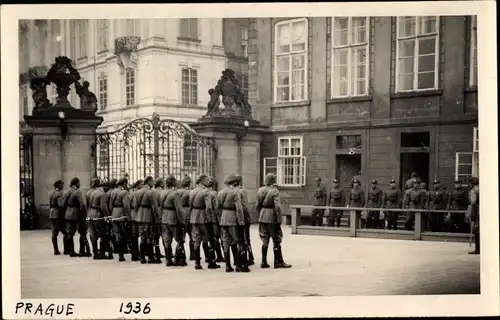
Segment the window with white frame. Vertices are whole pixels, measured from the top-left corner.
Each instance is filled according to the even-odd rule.
[[[131,68],[127,68],[125,74],[125,78],[126,100],[126,106],[130,106],[135,104],[135,70]]]
[[[368,94],[369,78],[369,17],[332,17],[332,97],[336,98],[340,97],[361,96]]]
[[[83,58],[87,57],[87,53],[88,31],[88,20],[79,19],[79,20],[74,21],[74,37],[76,48],[76,55],[77,59]]]
[[[240,86],[242,90],[245,97],[248,98],[248,75],[244,73],[243,73],[239,75],[238,79],[240,83]]]
[[[305,185],[306,161],[306,157],[303,156],[303,141],[302,137],[278,137],[278,158],[264,158],[264,175],[271,172],[276,173],[278,186],[298,186]]]
[[[99,82],[99,103],[101,110],[105,110],[107,106],[107,95],[108,97],[107,88],[107,74],[102,72],[98,80]]]
[[[126,19],[126,36],[139,36],[140,34],[140,24],[139,26],[140,21],[137,19]]]
[[[301,19],[291,20],[280,22],[275,25],[275,48],[274,52],[275,58],[274,69],[274,100],[277,102],[290,102],[307,100],[307,66],[308,44],[308,21],[305,17]]]
[[[184,19],[180,19],[180,25],[179,36],[182,37],[187,38],[198,39],[199,37],[198,23],[198,19],[188,18],[182,18]]]
[[[471,16],[470,25],[470,44],[469,48],[470,52],[470,86],[474,86],[477,85],[478,79],[478,75],[477,68],[478,70],[477,45],[477,16]]]
[[[475,177],[479,177],[479,134],[478,129],[479,128],[475,127],[473,133],[474,131],[473,138],[474,142],[473,143],[473,162],[472,175]]]
[[[468,184],[469,179],[473,176],[473,152],[456,152],[455,180],[461,180],[463,184]]]
[[[242,27],[240,28],[241,42],[241,46],[243,54],[244,57],[248,57],[248,28],[246,27]]]
[[[182,103],[189,105],[198,105],[198,83],[197,70],[189,68],[183,68],[182,71],[181,81],[182,91]]]
[[[438,82],[439,74],[438,70],[439,62],[439,17],[435,16],[405,16],[401,17],[397,17],[396,69],[396,92],[415,91],[438,89]]]
[[[97,22],[98,42],[98,49],[97,47],[98,52],[102,52],[107,50],[108,49],[109,33],[109,20],[107,19],[98,19]]]

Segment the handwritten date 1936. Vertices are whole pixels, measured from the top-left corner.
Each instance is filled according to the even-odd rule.
[[[139,302],[131,303],[133,302],[124,303],[122,302],[120,306],[119,312],[121,313],[128,314],[134,313],[135,314],[140,314],[140,313],[144,314],[148,314],[151,312],[150,303],[146,303],[144,306]]]

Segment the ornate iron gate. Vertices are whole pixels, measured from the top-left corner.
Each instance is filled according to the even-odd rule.
[[[187,175],[193,178],[200,174],[216,175],[215,161],[217,153],[213,140],[199,135],[187,125],[169,119],[161,120],[158,115],[154,114],[151,119],[145,118],[138,119],[113,132],[100,133],[96,135],[96,176],[105,179],[128,177],[130,182],[150,176],[157,178],[171,174],[180,179]]]
[[[34,203],[34,195],[33,172],[33,136],[29,134],[22,134],[19,136],[20,166],[20,204],[21,212],[25,210],[27,203],[31,200],[32,203]]]

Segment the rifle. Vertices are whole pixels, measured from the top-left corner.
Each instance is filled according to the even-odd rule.
[[[470,232],[469,245],[471,248],[472,244],[473,230],[474,230],[475,222],[473,221],[471,221],[470,227],[471,225]]]

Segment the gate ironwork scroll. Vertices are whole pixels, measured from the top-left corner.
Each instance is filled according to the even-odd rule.
[[[20,206],[21,212],[25,210],[27,204],[30,200],[34,204],[34,195],[33,172],[33,136],[30,134],[22,134],[19,136],[20,168]]]
[[[157,114],[153,114],[152,119],[144,118],[136,119],[116,131],[96,134],[96,176],[102,179],[128,177],[130,183],[147,176],[164,177],[171,174],[180,179],[187,175],[194,179],[197,175],[204,174],[215,176],[216,170],[215,164],[216,150],[213,139],[199,135],[187,125],[170,119],[161,120]]]

